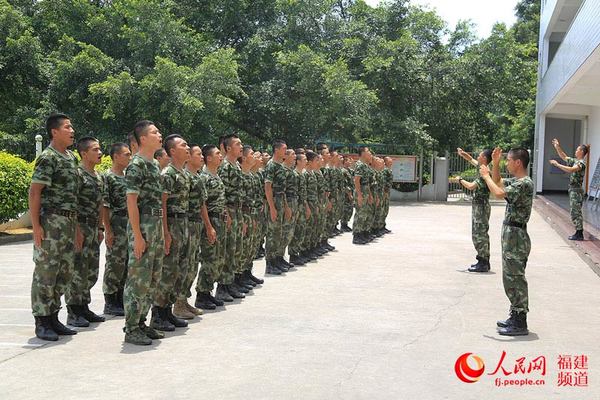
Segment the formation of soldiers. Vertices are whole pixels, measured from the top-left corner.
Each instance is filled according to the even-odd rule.
[[[74,130],[69,117],[63,114],[54,114],[47,119],[46,127],[51,143],[36,160],[29,197],[33,229],[35,266],[31,293],[36,337],[54,342],[61,335],[73,335],[77,332],[58,321],[62,295],[67,303],[67,325],[83,327],[105,319],[90,310],[90,291],[99,278],[100,244],[105,239],[107,249],[103,287],[105,298],[104,314],[125,317],[125,342],[147,346],[154,339],[164,338],[164,332],[187,326],[187,320],[244,296],[264,281],[252,274],[253,260],[265,256],[267,274],[280,275],[336,249],[327,240],[344,232],[353,232],[353,243],[363,245],[390,231],[386,227],[392,181],[392,159],[374,157],[368,147],[360,147],[358,162],[320,143],[316,149],[288,149],[285,141],[275,140],[271,156],[244,145],[236,134],[221,137],[218,146],[189,144],[179,134],[163,137],[152,121],[141,121],[136,124],[126,143],[115,143],[110,146],[111,169],[101,176],[95,170],[102,156],[99,140],[86,136],[76,143],[81,162],[67,149],[74,144]],[[193,306],[188,303],[194,282],[197,295]],[[348,225],[355,209],[353,228]]]

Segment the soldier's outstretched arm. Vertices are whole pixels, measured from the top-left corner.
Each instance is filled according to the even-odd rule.
[[[476,167],[479,165],[478,161],[473,158],[470,154],[466,152],[461,148],[457,148],[457,151],[459,155],[460,156],[471,164]]]
[[[502,155],[502,150],[497,146],[492,153],[492,169],[491,176],[496,185],[502,188],[504,187],[501,176],[500,171],[500,163]]]
[[[558,139],[554,138],[552,141],[552,144],[559,156],[559,157],[565,161],[568,157],[561,147],[559,142]]]
[[[500,186],[491,178],[489,168],[485,165],[480,165],[480,173],[482,177],[486,183],[491,193],[498,199],[502,199],[506,197],[506,193],[503,186],[504,185]]]
[[[572,173],[577,172],[581,170],[581,166],[579,165],[569,166],[563,165],[559,163],[555,160],[550,160],[550,164],[568,173]]]

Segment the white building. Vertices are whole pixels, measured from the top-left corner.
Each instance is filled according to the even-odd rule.
[[[550,142],[554,137],[558,138],[566,154],[573,155],[578,144],[590,144],[590,164],[588,168],[590,182],[600,155],[600,0],[542,0],[542,6],[540,27],[538,92],[537,97],[534,163],[533,168],[536,191],[566,190],[568,186],[568,175],[560,173],[549,164],[549,160],[557,156]]]

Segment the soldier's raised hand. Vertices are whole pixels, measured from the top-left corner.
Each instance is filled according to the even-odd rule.
[[[499,147],[497,147],[493,150],[492,155],[492,160],[494,163],[498,163],[500,160],[502,156],[502,149]]]
[[[490,172],[488,166],[482,164],[480,167],[480,175],[483,177],[490,176]]]
[[[554,138],[552,141],[552,145],[556,148],[560,146],[560,144],[558,140],[559,139]]]

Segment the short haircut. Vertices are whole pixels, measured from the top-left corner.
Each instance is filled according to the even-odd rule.
[[[482,151],[482,154],[486,160],[486,161],[488,164],[491,163],[492,159],[492,154],[493,150],[488,148]]]
[[[583,153],[584,151],[584,155],[585,157],[588,153],[589,151],[589,146],[584,144],[580,145],[580,148],[581,146]]]
[[[207,157],[212,156],[215,150],[219,149],[218,148],[217,146],[211,144],[207,144],[202,147],[202,152],[205,163],[207,163]]]
[[[224,144],[225,135],[220,135],[218,139],[218,143],[219,147]]]
[[[285,141],[280,139],[277,139],[273,141],[272,146],[272,150],[275,151],[278,149],[279,149],[284,145],[286,145],[286,143]]]
[[[236,134],[232,133],[232,134],[225,135],[223,138],[223,146],[226,151],[228,147],[232,145],[233,138],[234,139],[239,139],[239,136]]]
[[[201,150],[202,150],[201,146],[198,144],[197,144],[193,143],[195,144],[190,144],[188,145],[190,149],[190,153],[192,150],[192,149],[197,147],[198,148]]]
[[[120,142],[119,142],[111,145],[109,152],[110,158],[113,159],[116,154],[121,152],[123,148],[129,148],[129,147],[126,143]]]
[[[293,149],[287,149],[285,154],[288,155],[292,154],[293,152],[295,153]]]
[[[129,133],[128,132],[127,141],[131,148],[134,143],[139,145],[139,143],[137,143],[137,140],[135,135],[133,131]]]
[[[140,137],[146,135],[147,131],[147,130],[150,126],[155,125],[152,121],[146,120],[141,120],[136,123],[134,127],[133,132],[135,139],[138,145],[142,144],[140,143]]]
[[[314,160],[314,159],[318,157],[318,155],[317,153],[310,150],[306,152],[307,161],[310,162]]]
[[[300,153],[296,152],[296,161],[300,161],[304,155],[305,158],[306,156],[306,154],[304,153]]]
[[[52,131],[53,129],[57,129],[60,128],[64,120],[70,120],[70,119],[66,114],[60,113],[52,113],[46,120],[46,131],[48,135],[48,136],[51,140],[53,138]]]
[[[164,142],[163,146],[165,150],[167,155],[170,156],[170,150],[174,148],[175,146],[175,139],[179,138],[183,139],[181,135],[177,134],[170,134],[172,135],[168,135],[164,141]]]
[[[316,147],[316,149],[320,154],[323,150],[327,149],[328,150],[329,148],[327,144],[323,143],[318,143]]]
[[[529,164],[529,157],[530,159],[529,153],[526,149],[522,148],[514,148],[509,151],[509,156],[510,154],[514,161],[515,160],[520,160],[523,166],[523,168],[527,168]]]
[[[360,156],[366,151],[369,149],[368,146],[360,146],[358,149],[358,155]]]
[[[94,142],[99,143],[98,139],[94,137],[88,136],[87,136],[78,140],[76,146],[78,152],[81,156],[81,153],[87,151]]]
[[[157,159],[162,156],[166,155],[164,148],[158,148],[154,153],[154,158]]]
[[[295,151],[296,154],[306,154],[306,150],[304,148],[300,147],[298,148],[296,148]]]
[[[254,151],[253,147],[250,145],[244,145],[243,148],[243,153],[242,151],[243,156],[246,156],[250,151]]]

